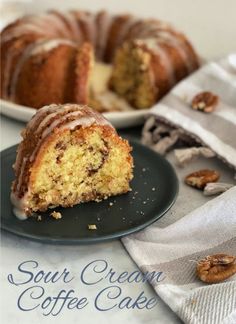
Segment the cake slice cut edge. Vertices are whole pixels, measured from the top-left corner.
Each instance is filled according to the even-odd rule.
[[[125,42],[116,52],[110,82],[110,88],[119,95],[125,98],[131,105],[137,109],[145,109],[151,107],[156,102],[158,95],[157,89],[156,89],[150,53],[136,42]]]

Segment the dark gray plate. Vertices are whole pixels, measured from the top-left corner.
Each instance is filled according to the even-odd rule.
[[[84,244],[104,241],[117,238],[140,230],[154,222],[163,216],[173,204],[176,198],[178,190],[178,181],[175,173],[172,167],[166,159],[144,146],[131,140],[130,143],[133,147],[133,154],[135,165],[134,174],[134,178],[131,184],[132,192],[119,196],[113,197],[99,203],[91,202],[78,205],[71,208],[55,208],[62,213],[62,219],[56,220],[48,216],[49,213],[40,213],[42,216],[42,221],[38,221],[32,217],[23,221],[17,219],[12,212],[12,206],[9,198],[11,183],[14,177],[12,169],[16,154],[16,145],[1,152],[1,228],[17,235],[31,239],[49,243],[74,244]],[[88,224],[96,224],[98,230],[88,230]]]

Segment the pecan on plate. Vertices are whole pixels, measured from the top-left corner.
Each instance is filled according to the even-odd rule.
[[[236,257],[225,254],[215,254],[217,255],[208,256],[198,262],[196,270],[197,275],[200,280],[207,283],[217,283],[229,278],[235,274],[236,274]]]
[[[185,183],[193,187],[200,189],[204,189],[207,183],[211,182],[215,182],[219,179],[220,175],[219,172],[218,172],[214,170],[203,169],[192,173],[186,176],[185,179]]]
[[[210,92],[206,91],[207,92],[202,92],[198,94],[192,99],[191,106],[193,109],[201,111],[206,113],[210,113],[214,111],[219,101],[219,97],[216,95]]]

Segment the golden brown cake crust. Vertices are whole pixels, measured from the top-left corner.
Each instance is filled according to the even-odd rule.
[[[18,79],[20,79],[15,88],[15,93],[12,93],[15,102],[32,107],[39,108],[47,104],[53,103],[70,102],[72,98],[70,94],[71,90],[71,86],[73,86],[71,78],[71,73],[73,70],[73,61],[76,54],[76,49],[73,47],[66,46],[62,44],[55,48],[49,53],[44,53],[40,55],[32,55],[22,66]]]

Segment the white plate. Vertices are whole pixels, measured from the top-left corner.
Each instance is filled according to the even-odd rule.
[[[135,111],[113,112],[104,113],[104,116],[117,128],[124,128],[133,126],[137,126],[143,124],[144,120],[144,116],[146,115],[148,110],[133,110]],[[36,112],[37,110],[29,107],[23,106],[10,102],[0,99],[1,112],[2,114],[11,118],[25,122],[28,122],[31,118]]]

